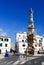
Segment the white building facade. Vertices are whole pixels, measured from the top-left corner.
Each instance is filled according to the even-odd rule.
[[[44,50],[44,36],[42,36],[36,35],[37,41],[37,49],[40,50]]]
[[[42,50],[42,36],[36,35],[37,45],[37,50]]]
[[[44,51],[44,36],[42,36],[42,47]]]
[[[17,33],[16,36],[16,45],[17,47],[16,48],[17,52],[21,54],[25,54],[26,49],[28,45],[26,40],[27,38],[27,33],[25,32],[21,33]]]
[[[2,52],[2,54],[6,52],[6,50],[10,52],[11,44],[11,38],[6,36],[0,36],[0,55]]]
[[[25,53],[26,49],[28,45],[27,40],[26,42],[27,37],[27,33],[25,32],[21,33],[17,33],[16,36],[16,49],[18,53],[26,54]],[[38,51],[43,50],[44,50],[44,37],[39,35],[36,35],[37,45],[37,49]]]

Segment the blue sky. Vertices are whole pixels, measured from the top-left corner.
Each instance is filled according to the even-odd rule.
[[[15,43],[15,34],[18,32],[22,32],[26,31],[27,32],[28,31],[27,27],[28,29],[29,19],[29,12],[30,8],[32,8],[34,12],[34,21],[36,34],[40,35],[44,35],[44,0],[0,0],[0,35],[2,32],[2,34],[10,36],[12,38],[12,42]]]

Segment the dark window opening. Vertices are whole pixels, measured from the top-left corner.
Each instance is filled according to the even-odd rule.
[[[25,44],[21,45],[24,47],[25,47]]]
[[[8,41],[8,39],[4,39],[4,41]]]
[[[41,40],[38,41],[41,42]]]
[[[7,44],[5,44],[5,47],[7,47]]]
[[[24,40],[21,41],[24,42]]]
[[[2,43],[0,43],[1,48],[2,47]]]
[[[0,55],[1,53],[1,48],[0,50]]]
[[[42,44],[39,44],[39,48],[41,45]]]

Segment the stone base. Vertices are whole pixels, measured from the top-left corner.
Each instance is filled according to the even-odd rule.
[[[13,51],[11,54],[12,55],[14,55]]]
[[[34,53],[34,56],[38,55],[37,54],[36,50]]]
[[[26,55],[33,55],[35,53],[31,50],[27,51],[26,50]]]
[[[33,56],[37,56],[37,50],[33,50],[35,51],[31,50],[31,54],[30,52],[29,54],[27,50],[26,55]]]
[[[37,54],[37,50],[34,50],[34,56],[38,55]]]

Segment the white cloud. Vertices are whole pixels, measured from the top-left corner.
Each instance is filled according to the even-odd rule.
[[[4,31],[1,27],[0,30],[0,36],[7,36],[7,33],[5,32]]]

